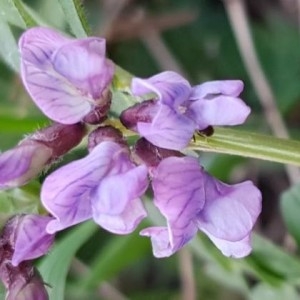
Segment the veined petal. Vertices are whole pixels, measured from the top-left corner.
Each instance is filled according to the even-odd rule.
[[[161,161],[157,168],[154,172],[152,181],[152,185],[154,193],[154,203],[169,222],[172,222],[172,225],[177,225],[182,228],[189,223],[200,213],[204,206],[205,202],[205,194],[203,176],[203,172],[196,158],[188,157],[170,157]]]
[[[52,29],[43,27],[35,27],[25,31],[20,38],[19,43],[19,48],[23,59],[28,63],[35,65],[49,65],[51,57],[54,51],[59,47],[69,42],[70,39],[63,35],[57,32]]]
[[[112,64],[105,59],[105,44],[103,39],[97,38],[90,38],[75,40],[67,38],[53,30],[37,27],[25,32],[22,36],[19,43],[21,58],[21,74],[23,82],[28,92],[36,104],[43,112],[46,115],[53,120],[65,124],[73,124],[78,122],[91,111],[95,104],[95,100],[101,96],[103,90],[112,79],[113,68]],[[45,46],[48,41],[49,45]]]
[[[16,266],[23,261],[33,259],[41,256],[47,253],[52,245],[54,240],[54,235],[48,234],[46,231],[46,227],[49,222],[52,218],[47,216],[35,215],[22,215],[20,216],[16,216],[17,220],[16,228],[14,234],[15,238],[14,245],[14,252],[11,260],[13,266]]]
[[[153,92],[153,93],[157,94],[159,100],[163,103],[172,107],[178,107],[182,103],[187,100],[189,95],[191,91],[191,87],[188,81],[178,74],[174,72],[170,71],[166,71],[158,74],[147,79],[133,78],[131,87],[133,94],[137,96],[141,96],[144,94]]]
[[[194,121],[197,125],[198,129],[204,129],[211,125],[212,126],[234,125],[238,125],[244,123],[251,111],[249,107],[240,99],[229,96],[218,96],[211,99],[200,99],[192,103],[189,107],[189,114]]]
[[[192,100],[196,100],[204,98],[210,95],[225,95],[233,97],[238,97],[243,90],[244,86],[243,81],[239,80],[221,80],[219,81],[212,81],[208,82],[192,87],[192,90],[189,99]]]
[[[233,185],[227,185],[206,174],[205,182],[206,196],[205,206],[197,218],[198,227],[211,237],[227,241],[235,242],[243,239],[248,236],[254,225],[261,211],[261,192],[249,181]]]
[[[112,79],[114,69],[113,64],[106,60],[105,55],[106,48],[104,39],[91,37],[89,38],[81,39],[72,41],[58,49],[55,53],[52,59],[54,70],[59,74],[65,78],[75,87],[80,90],[82,94],[90,97],[93,99],[98,99],[101,95],[105,87],[109,84]]]
[[[41,197],[44,207],[57,219],[50,222],[47,227],[47,232],[52,233],[58,231],[88,219],[92,217],[91,198],[102,178],[106,176],[111,170],[113,166],[113,157],[122,150],[121,146],[112,142],[103,142],[94,148],[91,153],[84,158],[73,162],[64,166],[48,176],[44,182],[41,192]]]
[[[12,149],[0,154],[0,189],[3,189],[17,187],[25,184],[39,174],[52,156],[52,150],[48,147],[42,144],[38,143],[34,143],[26,145],[20,145]]]
[[[219,239],[207,233],[206,232],[207,235],[215,245],[217,248],[221,250],[222,254],[228,257],[239,258],[245,257],[245,256],[249,255],[252,249],[251,244],[250,238],[251,237],[247,236],[241,240],[233,242],[225,240]]]
[[[168,105],[161,104],[159,110],[156,115],[153,119],[151,123],[139,122],[137,124],[137,130],[139,134],[153,144],[159,147],[168,149],[177,150],[182,150],[187,146],[191,139],[193,135],[196,126],[194,122],[190,119],[183,115],[179,114],[172,109]]]
[[[153,173],[152,185],[154,194],[154,204],[166,219],[167,223],[167,227],[154,227],[145,229],[140,234],[151,237],[152,244],[154,255],[158,257],[163,257],[168,256],[176,252],[192,239],[198,230],[195,220],[196,216],[200,213],[204,206],[205,196],[202,175],[202,171],[196,159],[187,157],[170,157],[161,161],[161,162]]]
[[[126,234],[132,232],[143,218],[147,215],[140,198],[148,187],[148,180],[147,176],[148,172],[147,168],[144,164],[136,168],[131,162],[127,170],[112,176],[108,176],[102,180],[92,198],[93,214],[94,220],[102,227],[109,231],[120,234]],[[129,157],[127,159],[129,163]]]

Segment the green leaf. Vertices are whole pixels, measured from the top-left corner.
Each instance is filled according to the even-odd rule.
[[[0,18],[0,39],[1,44],[0,51],[0,55],[3,59],[14,71],[18,72],[19,70],[19,55],[18,50],[17,43],[10,27],[5,21],[4,19]]]
[[[16,188],[9,190],[4,191],[0,191],[0,228],[3,226],[7,219],[16,214],[21,213],[29,213],[38,214],[40,210],[40,202],[39,195],[40,185],[37,181],[33,181],[22,188]]]
[[[86,222],[71,230],[66,237],[56,244],[50,254],[44,257],[38,268],[44,281],[51,286],[48,291],[51,300],[63,300],[65,299],[64,295],[66,279],[71,262],[77,251],[93,234],[98,228],[91,220],[90,222]]]
[[[67,21],[74,35],[78,38],[86,37],[90,32],[89,26],[85,15],[84,9],[82,5],[80,0],[57,0],[61,6],[62,9],[65,15]]]
[[[289,285],[284,284],[279,286],[280,287],[275,287],[262,283],[260,283],[255,286],[252,290],[250,295],[249,300],[280,300],[284,299],[291,300],[297,300],[299,299],[299,295],[294,287]]]
[[[13,0],[0,0],[0,10],[1,18],[3,22],[6,21],[10,24],[14,25],[21,28],[26,28],[26,24],[25,23],[21,17],[15,5]]]
[[[251,255],[245,259],[245,260],[258,277],[269,283],[274,285],[278,285],[283,282],[288,282],[293,283],[298,281],[300,277],[300,260],[292,255],[285,252],[281,249],[266,239],[261,237],[257,235],[253,235],[253,250]]]
[[[136,261],[150,252],[150,245],[148,239],[142,238],[137,234],[134,233],[126,236],[113,236],[103,249],[99,252],[97,256],[91,264],[92,268],[90,273],[83,279],[82,284],[85,288],[96,286],[100,281],[109,279],[127,266]]]
[[[281,197],[281,210],[284,221],[291,235],[294,237],[300,247],[300,184],[298,184],[293,186],[282,194]]]
[[[38,24],[30,14],[27,10],[25,6],[21,0],[11,0],[9,1],[13,4],[19,15],[20,19],[22,19],[22,23],[28,28],[29,27],[33,27],[38,25]]]

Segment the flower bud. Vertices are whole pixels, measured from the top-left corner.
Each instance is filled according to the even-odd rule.
[[[14,188],[25,184],[39,174],[47,164],[50,164],[60,156],[64,154],[77,145],[81,140],[85,133],[84,124],[64,125],[56,123],[48,127],[42,129],[27,137],[19,143],[16,147],[5,152],[0,155],[0,189]]]
[[[158,108],[157,103],[157,101],[153,100],[147,100],[130,107],[122,112],[120,116],[120,120],[121,122],[126,128],[137,131],[137,127],[136,127],[139,122],[150,123],[157,112]]]
[[[109,141],[117,143],[120,145],[127,147],[126,141],[125,140],[121,132],[117,129],[111,126],[101,126],[103,127],[99,127],[90,133],[88,137],[88,149],[90,153],[96,146],[102,142],[107,141]]]
[[[178,151],[161,148],[158,147],[152,144],[145,139],[146,138],[140,138],[136,143],[132,151],[132,154],[135,161],[139,164],[145,164],[149,167],[157,167],[160,162],[164,159],[171,156],[179,157],[184,156],[183,154]]]
[[[46,253],[52,244],[54,236],[46,233],[45,228],[48,223],[52,218],[51,217],[36,215],[16,215],[7,222],[2,232],[0,239],[0,277],[7,291],[6,300],[45,300],[49,299],[43,282],[37,270],[35,269],[30,260]]]
[[[6,300],[48,300],[49,297],[42,279],[36,269],[32,265],[31,267],[28,263],[16,268],[19,272],[17,273],[15,269],[13,272],[14,274],[13,279],[9,287],[8,286],[8,291],[6,296]],[[26,267],[22,266],[25,265]]]

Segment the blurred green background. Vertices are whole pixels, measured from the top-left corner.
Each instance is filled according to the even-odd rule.
[[[217,177],[230,183],[250,179],[256,183],[263,193],[263,211],[255,229],[253,254],[246,259],[236,260],[224,258],[201,233],[183,252],[166,259],[153,259],[149,239],[138,237],[138,231],[131,236],[119,237],[103,231],[88,223],[59,235],[56,247],[48,256],[38,262],[45,281],[52,286],[51,300],[59,300],[56,295],[64,295],[62,299],[121,299],[191,299],[231,300],[246,299],[253,300],[300,299],[300,259],[299,255],[300,233],[300,188],[281,165],[225,155],[201,154],[200,159],[207,169]],[[268,121],[261,94],[239,49],[235,32],[246,35],[242,25],[234,28],[229,18],[229,13],[237,20],[244,19],[246,14],[260,68],[266,76],[267,89],[272,90],[276,106],[269,102],[273,109],[283,117],[285,126],[290,136],[295,139],[300,139],[300,5],[298,0],[273,0],[257,1],[223,0],[87,0],[82,3],[94,35],[107,37],[108,55],[115,63],[137,76],[146,77],[163,70],[170,69],[179,72],[195,85],[208,80],[231,79],[242,79],[246,85],[242,97],[252,109],[252,114],[242,129],[271,134],[274,130]],[[4,151],[13,146],[25,135],[50,123],[35,106],[25,91],[17,71],[18,54],[15,43],[25,27],[19,12],[14,5],[18,5],[38,23],[53,27],[72,34],[69,21],[57,0],[14,1],[0,0],[0,54],[2,58],[0,65],[0,150]],[[0,196],[0,209],[18,211],[15,207],[10,206],[8,194],[3,192]],[[84,155],[80,147],[67,156],[64,162]],[[246,47],[245,57],[254,65],[251,49]],[[27,199],[35,198],[27,191],[18,191]],[[239,8],[241,4],[246,10],[241,12]],[[10,197],[21,197],[15,195],[12,191]],[[77,257],[72,259],[78,248]]]

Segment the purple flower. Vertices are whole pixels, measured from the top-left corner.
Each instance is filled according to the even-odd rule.
[[[43,255],[47,253],[51,247],[53,243],[54,239],[54,235],[48,234],[45,229],[47,225],[52,219],[51,217],[39,215],[28,214],[28,215],[23,214],[21,215],[17,215],[10,219],[5,226],[4,234],[3,238],[8,240],[13,250],[13,254],[11,260],[11,264],[14,266],[18,266],[21,262],[34,259]]]
[[[0,277],[7,291],[6,300],[30,300],[34,299],[41,300],[45,300],[49,299],[42,279],[34,267],[31,260],[46,254],[52,245],[55,236],[48,234],[45,230],[46,226],[51,219],[50,217],[38,215],[16,215],[7,221],[1,234],[0,241]]]
[[[0,190],[10,188],[17,187],[25,184],[33,178],[38,175],[48,162],[52,156],[52,149],[38,142],[36,142],[29,144],[22,144],[12,149],[0,154]]]
[[[10,269],[8,273],[10,277],[10,284],[7,288],[8,292],[7,292],[5,300],[50,300],[43,281],[37,270],[32,266],[27,264],[23,264],[22,266],[14,269]]]
[[[198,163],[197,159],[190,157],[170,157],[165,159],[161,162],[153,173],[153,179],[152,183],[154,194],[154,203],[166,219],[167,223],[167,227],[164,226],[147,228],[141,231],[141,235],[147,236],[151,237],[155,257],[163,257],[170,256],[181,248],[193,238],[198,230],[204,232],[221,251],[225,256],[240,257],[246,256],[251,251],[250,238],[250,234],[256,220],[261,210],[261,195],[258,189],[249,181],[233,185],[227,185],[208,175]]]
[[[45,181],[42,187],[41,196],[42,203],[55,219],[49,223],[46,229],[50,234],[91,218],[102,227],[114,233],[121,234],[126,234],[132,232],[143,218],[146,216],[146,212],[139,197],[144,193],[148,186],[147,173],[147,167],[143,165],[137,167],[131,161],[129,157],[128,149],[123,146],[111,141],[104,141],[98,145],[84,158],[64,166],[48,176]]]
[[[47,164],[49,164],[78,144],[81,140],[85,132],[84,126],[81,124],[65,125],[59,124],[53,124],[50,126],[42,129],[27,137],[14,148],[0,154],[0,189],[6,189],[20,186],[25,184],[39,174]]]
[[[191,139],[193,134],[196,129],[201,130],[205,129],[209,126],[230,125],[235,125],[243,123],[249,114],[250,109],[238,96],[243,89],[243,83],[237,80],[223,81],[214,81],[191,87],[187,80],[174,72],[167,71],[146,79],[136,78],[132,79],[132,93],[137,96],[142,96],[148,93],[156,93],[154,100],[146,101],[136,105],[123,112],[121,116],[121,120],[125,126],[137,131],[141,135],[155,145],[164,148],[178,150],[185,148]]]
[[[51,119],[64,124],[73,124],[81,121],[84,117],[88,117],[89,113],[93,114],[95,108],[99,114],[99,107],[107,107],[106,90],[112,79],[114,68],[112,62],[105,58],[105,39],[94,37],[79,39],[71,39],[49,28],[36,27],[28,30],[21,36],[19,43],[19,47],[21,55],[21,74],[23,82],[28,92],[38,107]]]

